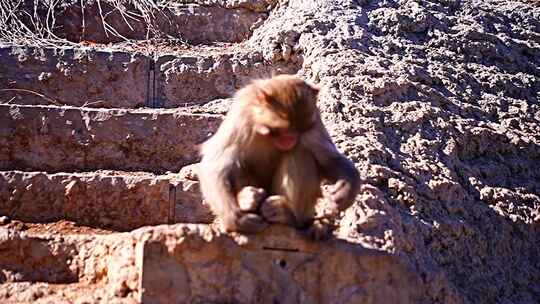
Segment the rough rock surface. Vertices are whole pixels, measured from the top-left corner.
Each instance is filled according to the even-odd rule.
[[[235,239],[215,231],[206,226],[178,225],[168,227],[144,228],[136,232],[141,265],[140,290],[142,303],[170,303],[175,301],[182,303],[206,302],[251,303],[412,303],[419,292],[416,276],[408,273],[394,256],[341,240],[333,240],[325,242],[310,242],[293,230],[277,226],[266,230],[263,234],[250,238],[247,245],[237,245],[243,242],[242,237]]]
[[[43,48],[23,46],[1,46],[0,51],[0,101],[21,104],[69,105],[76,106],[87,105],[93,107],[143,107],[147,101],[147,86],[141,86],[137,84],[147,82],[150,59],[142,54],[134,54],[118,51],[94,51],[90,49],[56,48]]]
[[[138,276],[135,265],[135,249],[136,241],[127,234],[93,235],[67,235],[61,236],[47,233],[35,234],[13,231],[0,227],[0,248],[4,254],[0,258],[0,298],[3,303],[61,303],[89,303],[136,303],[130,296],[125,299],[130,290],[135,290]],[[28,284],[31,282],[42,282],[39,284]]]
[[[269,77],[276,73],[296,73],[298,69],[297,64],[266,64],[260,52],[246,52],[233,49],[222,52],[201,51],[206,54],[202,57],[200,52],[193,54],[172,54],[160,56],[156,61],[155,94],[155,106],[166,107],[182,106],[187,103],[197,103],[201,104],[216,99],[230,97],[240,88],[249,83],[252,79]]]
[[[34,234],[0,229],[0,249],[4,254],[0,258],[0,298],[4,303],[53,302],[68,302],[73,296],[93,289],[97,292],[77,297],[77,301],[96,303],[172,303],[232,302],[237,303],[345,303],[412,303],[420,291],[418,277],[410,273],[396,256],[337,239],[324,242],[310,242],[290,228],[274,227],[255,237],[250,237],[249,242],[242,236],[228,236],[206,225],[174,225],[143,228],[130,233],[120,233],[105,235],[66,235],[61,237],[50,234]],[[43,283],[30,285],[24,282],[38,281]]]
[[[190,114],[180,110],[158,110],[96,109],[68,107],[41,106],[0,105],[0,169],[7,170],[15,169],[61,171],[84,171],[104,169],[161,172],[172,170],[178,171],[185,165],[195,162],[199,158],[197,146],[206,140],[211,133],[216,130],[222,118],[215,115]]]
[[[278,69],[293,71],[323,86],[319,104],[326,124],[340,150],[354,161],[364,180],[355,204],[343,214],[336,237],[349,248],[363,249],[350,255],[333,245],[307,243],[285,231],[271,229],[276,235],[263,234],[240,250],[234,240],[204,226],[180,226],[148,228],[125,234],[70,236],[56,234],[45,237],[20,235],[11,229],[1,230],[2,250],[13,254],[0,256],[0,299],[17,303],[41,301],[111,303],[140,302],[145,299],[169,301],[169,292],[189,300],[213,301],[266,302],[276,299],[296,301],[394,303],[537,303],[540,297],[540,6],[535,1],[469,0],[390,0],[242,1],[173,1],[184,9],[179,17],[195,16],[197,26],[183,33],[188,43],[237,42],[238,54],[227,56],[196,56],[188,60],[173,51],[157,71],[148,67],[149,77],[138,85],[148,88],[152,78],[169,85],[147,93],[147,105],[167,106],[166,100],[193,98],[198,103],[213,98],[223,98],[255,73],[243,73],[262,62],[263,75]],[[176,160],[184,155],[166,153],[166,147],[178,147],[178,143],[159,139],[172,139],[170,125],[183,124],[195,129],[203,140],[208,124],[199,125],[170,116],[155,132],[155,145],[121,144],[132,126],[125,128],[98,150],[102,167],[89,167],[84,170],[113,169],[119,165],[153,171],[177,170],[196,159],[194,146],[191,159]],[[33,143],[56,152],[36,166],[7,161],[9,170],[78,170],[62,153],[57,141],[66,142],[79,133],[68,131],[45,145],[47,126],[66,122],[60,118],[35,120],[26,128],[11,122],[18,113],[5,111],[0,122],[1,152],[11,158],[36,159]],[[316,262],[327,253],[329,262],[314,268],[308,263],[297,266],[301,280],[278,265],[267,265],[252,255],[257,246],[282,235],[287,248],[317,248]],[[211,36],[200,23],[202,11],[222,18],[238,32]],[[306,292],[321,287],[301,274],[305,269],[318,274],[321,267],[330,278],[334,291]],[[198,107],[192,104],[185,108],[198,113],[223,113],[229,101],[219,100]],[[362,253],[366,247],[385,257],[374,267]],[[193,180],[174,188],[196,196],[197,183]],[[145,162],[145,148],[160,154],[161,164]],[[97,32],[96,42],[117,43],[118,37]],[[256,286],[247,293],[237,290],[235,282]],[[50,276],[46,270],[32,272],[33,266],[42,264],[50,268]],[[227,81],[227,74],[246,76],[237,82]],[[194,88],[200,83],[206,90],[181,91],[182,86]],[[226,269],[208,261],[214,253]],[[26,141],[16,132],[29,132],[34,141]],[[33,110],[37,117],[49,117],[46,110]],[[285,253],[270,251],[263,254],[272,258]],[[183,214],[178,203],[168,212]],[[157,282],[170,282],[175,288],[168,289]],[[25,261],[21,252],[40,262]],[[127,30],[117,16],[115,26]],[[225,282],[219,272],[236,279]],[[10,153],[12,146],[22,147],[17,154]],[[268,287],[273,293],[260,292],[260,286]],[[208,35],[194,36],[192,32],[200,31]],[[70,40],[80,41],[80,27],[76,37]],[[304,260],[293,258],[287,265]],[[132,38],[141,39],[138,29]],[[207,298],[196,298],[204,292]],[[115,161],[103,162],[113,156]]]
[[[382,1],[290,1],[272,14],[264,27],[257,30],[249,41],[252,46],[262,46],[264,56],[269,60],[287,60],[296,53],[303,54],[303,75],[322,83],[326,89],[319,101],[338,146],[356,162],[364,181],[357,203],[344,215],[340,233],[344,237],[403,256],[420,274],[427,289],[423,296],[424,303],[536,303],[540,297],[540,106],[540,9],[530,1]]]
[[[0,44],[0,101],[14,104],[35,105],[49,105],[106,108],[132,108],[149,107],[172,108],[188,105],[199,105],[213,100],[232,96],[236,90],[255,78],[269,77],[275,73],[296,73],[299,68],[298,64],[276,63],[270,64],[264,61],[261,52],[247,52],[236,45],[206,46],[189,47],[184,44],[175,45],[170,43],[162,45],[141,42],[141,44],[120,46],[114,45],[98,48],[88,46],[82,47],[67,46],[62,48],[4,45]]]
[[[188,223],[209,223],[214,219],[207,205],[202,204],[197,182],[183,178],[177,174],[157,175],[141,172],[115,172],[107,171],[80,173],[64,173],[50,174],[39,172],[4,171],[0,173],[0,213],[26,222],[48,222],[63,219],[71,220],[80,224],[122,231],[127,231],[144,226],[179,222]]]
[[[120,42],[126,39],[133,39],[138,40],[159,37],[174,38],[196,44],[215,42],[240,42],[249,37],[253,24],[260,24],[267,16],[266,12],[277,1],[228,1],[230,5],[223,5],[219,3],[208,3],[214,5],[206,5],[197,1],[137,1],[91,0],[82,2],[74,0],[66,0],[61,3],[54,3],[51,7],[47,1],[35,0],[26,0],[11,4],[5,4],[10,8],[15,7],[20,9],[15,11],[24,21],[31,31],[39,31],[41,24],[46,24],[55,36],[75,42],[85,41],[96,42]],[[35,14],[27,15],[21,12],[31,12]]]

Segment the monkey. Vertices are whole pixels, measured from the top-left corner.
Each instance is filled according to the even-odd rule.
[[[217,217],[221,219],[225,230],[243,233],[256,233],[262,231],[271,223],[287,224],[302,230],[312,226],[317,200],[321,195],[321,181],[333,184],[329,199],[333,207],[341,212],[351,205],[358,191],[360,182],[359,174],[352,162],[337,150],[322,122],[319,110],[316,105],[319,89],[294,75],[279,75],[268,79],[256,80],[235,93],[233,104],[215,134],[201,145],[201,160],[198,174],[203,197]]]

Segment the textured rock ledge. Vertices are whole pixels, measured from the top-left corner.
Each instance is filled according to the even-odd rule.
[[[231,97],[238,88],[255,78],[269,77],[274,73],[295,73],[298,69],[297,65],[281,63],[271,65],[265,62],[259,52],[249,52],[236,46],[210,47],[201,46],[185,49],[181,45],[176,49],[165,46],[159,48],[150,44],[130,48],[129,44],[123,49],[119,47],[81,47],[43,48],[31,46],[0,45],[0,100],[13,104],[32,105],[61,105],[103,108],[175,107],[187,104],[203,103],[218,98]],[[154,53],[149,52],[156,48],[160,51]]]
[[[207,302],[261,303],[413,303],[419,292],[418,278],[404,267],[397,257],[384,252],[368,249],[359,245],[336,239],[325,242],[310,242],[291,229],[278,226],[270,227],[262,234],[250,237],[225,235],[206,225],[179,224],[144,228],[128,233],[118,233],[106,235],[32,235],[0,229],[0,247],[5,253],[0,258],[1,279],[0,298],[1,303],[17,303],[86,301],[86,303],[182,303]],[[99,292],[88,294],[86,286],[96,288]],[[29,286],[26,281],[39,281],[45,283]]]
[[[24,0],[22,5],[16,4],[10,5],[6,4],[7,9],[12,9],[12,14],[16,16],[33,15],[35,6],[39,18],[34,22],[43,23],[50,19],[56,20],[57,26],[51,29],[53,35],[75,42],[86,41],[104,43],[119,42],[125,39],[131,39],[138,40],[164,36],[181,39],[193,44],[209,43],[217,41],[224,42],[240,42],[249,37],[253,26],[262,22],[269,14],[255,11],[257,7],[269,2],[265,7],[271,6],[271,1],[250,1],[253,5],[242,5],[236,1],[238,5],[210,3],[203,5],[196,3],[185,3],[197,1],[177,1],[166,3],[140,3],[124,2],[118,2],[110,0],[86,0],[82,6],[80,1],[66,1],[51,10],[46,3]],[[105,18],[110,28],[106,31],[103,26],[101,18]],[[111,28],[116,34],[111,34]],[[5,28],[9,31],[16,29]],[[150,25],[153,31],[149,30]]]
[[[298,232],[285,227],[273,226],[260,235],[249,237],[247,244],[239,245],[247,239],[242,235],[235,239],[219,233],[205,225],[176,225],[141,229],[133,234],[139,240],[137,251],[140,274],[139,280],[140,299],[142,303],[179,303],[208,302],[245,303],[413,303],[418,290],[416,277],[407,271],[395,256],[379,251],[367,249],[359,245],[336,239],[325,242],[311,242],[300,236]]]
[[[130,108],[141,107],[146,104],[148,92],[147,86],[149,74],[150,58],[142,54],[137,54],[113,50],[94,50],[87,48],[46,48],[27,46],[12,46],[2,45],[0,49],[0,100],[9,101],[14,104],[37,104],[52,105],[56,103],[82,107],[85,103],[92,107],[125,107]]]
[[[171,223],[211,223],[213,216],[207,206],[203,204],[198,189],[198,182],[186,179],[179,174],[157,175],[141,172],[125,172],[103,171],[84,173],[65,173],[49,174],[42,172],[0,171],[0,215],[7,215],[11,218],[29,222],[47,222],[65,219],[73,221],[78,224],[104,228],[120,231],[127,231],[144,226]]]
[[[190,114],[177,110],[149,110],[99,109],[47,106],[21,106],[0,104],[0,170],[31,170],[52,172],[69,171],[89,171],[102,169],[130,171],[149,171],[154,172],[177,171],[185,165],[195,162],[198,158],[197,145],[205,141],[217,127],[221,120],[220,116]]]

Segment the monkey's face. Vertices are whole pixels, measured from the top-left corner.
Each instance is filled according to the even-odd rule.
[[[318,89],[308,84],[298,77],[287,75],[281,75],[271,79],[260,81],[256,83],[257,93],[256,103],[254,104],[252,112],[255,132],[264,137],[268,138],[278,150],[284,151],[288,151],[294,148],[300,136],[314,125],[319,113],[316,104]]]
[[[281,151],[288,151],[293,149],[298,141],[299,134],[297,131],[286,128],[271,128],[264,125],[260,125],[256,127],[256,131],[260,136],[267,137],[272,143],[274,147]]]

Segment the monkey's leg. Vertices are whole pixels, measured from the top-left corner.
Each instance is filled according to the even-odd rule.
[[[331,236],[333,231],[335,228],[334,222],[328,219],[315,219],[303,232],[310,238],[316,240],[322,240],[327,239]]]
[[[314,219],[315,209],[318,199],[322,196],[321,187],[322,174],[318,166],[315,158],[309,150],[298,146],[295,150],[284,159],[278,171],[274,185],[274,191],[282,195],[281,205],[285,205],[284,210],[290,210],[293,219],[285,219],[288,223],[303,231],[304,234],[308,237],[315,240],[322,240],[330,237],[335,227],[333,220],[324,218],[318,219]]]

